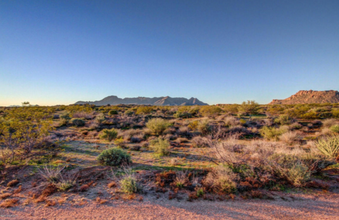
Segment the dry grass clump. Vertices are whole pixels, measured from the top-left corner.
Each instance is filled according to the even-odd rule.
[[[338,123],[337,120],[332,118],[333,119],[326,119],[322,122],[324,127],[327,128],[333,127],[332,126],[337,124]]]
[[[300,135],[296,132],[288,131],[290,132],[287,132],[283,134],[279,137],[280,140],[290,145],[291,145],[295,142],[299,140],[301,140],[301,139]]]
[[[191,143],[192,141],[192,146],[195,147],[202,148],[210,146],[208,144],[208,139],[205,137],[197,136],[193,138],[192,137]]]
[[[239,119],[233,116],[229,116],[225,118],[224,121],[226,126],[235,126],[240,125],[240,123]]]
[[[170,163],[172,166],[176,166],[180,164],[180,162],[178,158],[171,158]]]
[[[175,186],[179,188],[183,188],[185,184],[189,181],[188,179],[188,175],[187,171],[180,171],[176,172],[176,177],[174,183]]]

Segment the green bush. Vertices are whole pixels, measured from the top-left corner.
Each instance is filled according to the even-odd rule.
[[[117,166],[125,164],[130,164],[131,162],[131,156],[124,151],[120,149],[116,148],[111,148],[101,152],[97,159],[98,160],[100,164],[104,165],[113,166]]]
[[[280,115],[278,118],[274,119],[274,123],[280,124],[283,125],[288,125],[292,123],[293,121],[294,120],[287,115]]]
[[[63,113],[60,115],[60,119],[63,119],[70,120],[70,114],[66,112],[67,113]]]
[[[170,145],[168,141],[164,139],[159,138],[152,140],[150,143],[150,148],[153,149],[155,155],[158,156],[162,156],[169,155],[170,153]]]
[[[339,133],[339,125],[334,125],[330,127],[330,129],[332,132]]]
[[[212,131],[210,130],[212,129],[208,120],[203,120],[199,121],[199,122],[197,126],[197,130],[203,134],[207,134]]]
[[[279,128],[265,126],[259,131],[261,135],[262,136],[268,140],[273,140],[277,141],[279,138],[279,136],[287,132],[288,131],[287,128],[283,127]]]
[[[316,146],[319,150],[321,152],[326,156],[330,158],[334,158],[338,156],[339,150],[339,136],[331,136],[333,137],[329,137],[322,139],[318,140],[318,142],[316,142]]]
[[[151,132],[152,133],[156,135],[161,135],[167,128],[171,126],[171,123],[170,123],[163,119],[159,118],[153,118],[155,119],[150,119],[146,124],[146,126]]]
[[[115,115],[119,114],[118,113],[118,111],[116,110],[110,110],[109,113],[110,116]]]
[[[149,114],[153,111],[153,107],[151,106],[139,106],[136,111],[137,116],[138,115],[143,114]]]
[[[200,108],[199,112],[204,116],[210,117],[214,117],[218,115],[222,112],[222,109],[217,106],[204,106]]]
[[[118,135],[118,131],[116,129],[112,128],[113,129],[103,129],[100,134],[99,137],[102,139],[108,140],[110,142],[115,139],[116,139],[117,135]]]
[[[70,124],[72,124],[72,125],[77,127],[81,127],[85,125],[85,121],[83,119],[79,118],[73,118],[70,120]]]
[[[132,174],[126,174],[120,181],[120,183],[121,191],[127,194],[131,194],[136,193],[141,189],[137,181],[136,177]]]
[[[134,113],[135,112],[131,110],[127,110],[123,113],[128,116],[132,116]]]
[[[332,112],[332,114],[334,118],[339,118],[339,109],[338,108],[334,109],[333,107]]]
[[[254,115],[258,114],[259,108],[260,110],[260,105],[256,102],[252,100],[253,101],[248,100],[247,102],[243,102],[238,108],[238,112],[241,114],[245,114]]]

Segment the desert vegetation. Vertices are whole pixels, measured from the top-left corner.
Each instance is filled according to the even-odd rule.
[[[113,199],[137,199],[141,201],[144,193],[158,197],[162,196],[171,199],[194,201],[199,199],[214,200],[231,199],[235,197],[247,198],[273,198],[275,192],[314,190],[330,190],[338,187],[339,179],[339,104],[260,105],[252,100],[238,105],[199,106],[141,106],[129,105],[107,106],[80,105],[45,107],[22,107],[0,108],[0,207],[6,208],[19,205],[39,203],[51,206],[72,203],[78,206],[92,200],[101,205]],[[80,200],[68,200],[71,194]]]

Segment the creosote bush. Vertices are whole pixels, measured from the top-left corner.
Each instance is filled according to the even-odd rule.
[[[279,136],[287,132],[288,130],[288,128],[282,127],[278,128],[265,126],[259,131],[262,136],[266,139],[271,140],[276,140],[276,142],[279,138]]]
[[[85,125],[85,121],[83,119],[79,118],[73,118],[70,120],[70,124],[72,124],[72,125],[77,127],[81,127]]]
[[[119,181],[120,185],[121,191],[127,194],[131,194],[136,193],[141,190],[141,186],[139,185],[136,177],[135,174],[130,171],[128,171],[126,175]]]
[[[231,169],[224,165],[219,165],[219,166],[213,169],[206,177],[203,181],[203,184],[209,188],[216,192],[220,192],[228,194],[236,192],[236,181],[238,177]]]
[[[164,139],[160,138],[159,138],[152,140],[150,143],[150,148],[153,149],[155,155],[158,156],[162,156],[169,155],[170,153],[170,145],[168,141]]]
[[[338,125],[334,125],[330,127],[330,130],[335,133],[339,133],[339,125],[337,124]]]
[[[131,163],[131,157],[129,154],[122,150],[117,148],[111,148],[101,152],[97,159],[98,160],[100,164],[105,165],[112,166],[127,165]]]
[[[146,123],[146,127],[154,134],[157,135],[161,135],[167,128],[171,126],[171,123],[163,119],[159,118],[153,118],[155,119],[151,119]]]
[[[103,139],[108,140],[110,142],[115,139],[117,138],[118,132],[116,129],[112,128],[113,129],[103,129],[100,134],[100,138]]]
[[[339,152],[339,136],[333,136],[329,137],[318,140],[318,142],[316,142],[316,146],[319,150],[322,153],[326,156],[330,158],[334,158],[338,156]]]

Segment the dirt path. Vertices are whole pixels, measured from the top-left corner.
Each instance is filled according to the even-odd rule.
[[[107,203],[99,205],[93,201],[93,203],[89,203],[83,206],[73,206],[69,204],[50,207],[45,207],[41,205],[22,206],[6,209],[0,209],[0,219],[158,219],[183,219],[187,220],[192,219],[339,219],[339,195],[336,193],[332,194],[322,195],[317,196],[313,195],[303,195],[295,196],[294,199],[286,200],[279,199],[273,200],[245,200],[239,199],[220,202],[202,201],[196,201],[192,202],[161,199],[156,199],[149,197],[145,197],[143,201],[119,201],[111,200]]]

